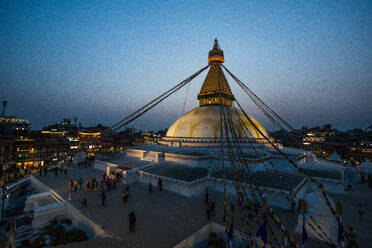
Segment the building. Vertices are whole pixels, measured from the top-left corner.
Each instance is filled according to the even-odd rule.
[[[24,119],[20,119],[15,116],[6,116],[5,114],[6,100],[3,103],[3,110],[0,119],[0,169],[2,173],[5,170],[17,171],[18,169],[33,168],[37,168],[46,164],[53,164],[65,161],[65,160],[71,158],[70,145],[66,138],[66,131],[49,130],[37,131],[30,131],[30,121]]]
[[[79,149],[80,149],[86,153],[88,152],[99,153],[114,152],[115,148],[114,147],[114,140],[113,136],[109,133],[107,133],[100,131],[92,129],[88,130],[78,132],[78,143]]]

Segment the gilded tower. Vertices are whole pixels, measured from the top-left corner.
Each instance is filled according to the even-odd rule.
[[[232,106],[232,102],[234,101],[234,97],[232,93],[226,78],[222,70],[221,65],[224,61],[224,55],[223,50],[220,49],[217,38],[215,39],[213,49],[209,51],[208,62],[211,66],[209,71],[205,79],[200,92],[197,97],[199,101],[199,106],[219,105]]]

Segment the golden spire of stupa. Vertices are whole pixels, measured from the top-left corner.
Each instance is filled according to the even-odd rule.
[[[224,55],[223,50],[221,50],[218,44],[218,40],[215,38],[213,49],[209,51],[208,62],[211,66],[202,86],[200,93],[198,94],[199,106],[215,105],[219,105],[232,106],[232,102],[234,99],[234,97],[224,74],[221,67],[221,63],[224,63]]]

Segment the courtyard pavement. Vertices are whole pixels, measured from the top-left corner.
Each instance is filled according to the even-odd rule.
[[[119,184],[117,188],[106,192],[107,199],[105,207],[101,205],[101,199],[98,192],[86,192],[85,188],[72,193],[72,199],[70,203],[112,235],[113,239],[98,240],[94,239],[79,243],[64,245],[63,247],[117,247],[171,247],[177,244],[210,222],[206,217],[206,207],[202,196],[188,198],[169,191],[158,192],[154,186],[154,192],[149,192],[147,185],[137,183],[130,185],[130,197],[128,203],[121,203],[121,195],[124,185]],[[343,219],[346,227],[350,225],[357,230],[357,236],[359,247],[371,247],[372,237],[372,190],[361,184],[345,195],[330,195],[334,199],[342,202],[344,212]],[[94,178],[100,180],[103,172],[90,168],[79,169],[71,166],[66,177],[60,173],[58,177],[51,173],[46,176],[37,177],[67,200],[68,180],[82,177],[85,186],[86,180]],[[211,221],[222,224],[223,206],[223,194],[210,189],[210,198],[216,203],[216,217],[212,217]],[[298,216],[292,215],[288,211],[275,208],[282,221],[289,229],[293,235]],[[129,211],[135,211],[137,218],[136,233],[129,232]],[[365,210],[365,215],[362,221],[358,220],[357,203],[362,203]],[[242,229],[238,210],[234,222],[234,227],[237,231]],[[309,239],[308,247],[326,247],[325,244]],[[87,207],[83,209],[81,203],[83,198],[87,199]],[[281,237],[277,228],[273,227],[277,238]],[[252,226],[253,235],[257,230],[257,226]],[[301,236],[296,234],[295,238],[300,242]]]

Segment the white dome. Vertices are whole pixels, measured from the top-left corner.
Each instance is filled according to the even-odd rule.
[[[372,162],[371,161],[367,159],[367,160],[360,164],[360,167],[365,168],[372,168]]]
[[[178,137],[205,138],[213,138],[220,137],[220,106],[205,106],[201,107],[195,108],[180,117],[177,121],[172,124],[167,133],[166,137]],[[251,124],[241,111],[231,108],[232,119],[234,124],[235,129],[239,137],[250,138],[264,138]],[[266,130],[262,126],[262,125],[253,118],[249,116],[254,123],[265,136],[268,137]],[[249,131],[248,133],[246,129],[243,129],[239,121],[241,120]]]
[[[339,154],[335,152],[333,152],[330,157],[330,160],[333,161],[338,162],[342,162],[342,160]]]

